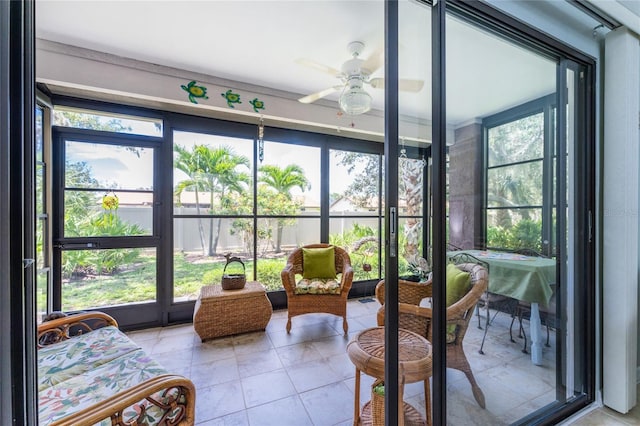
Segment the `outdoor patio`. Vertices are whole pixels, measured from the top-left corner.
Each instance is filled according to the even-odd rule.
[[[190,324],[132,332],[127,334],[169,370],[190,377],[197,389],[196,423],[200,425],[351,425],[353,420],[354,368],[346,353],[347,342],[359,331],[376,325],[376,312],[380,306],[373,298],[348,301],[349,336],[343,336],[341,318],[323,314],[310,314],[294,318],[291,334],[287,335],[285,328],[287,314],[285,310],[274,312],[266,331],[216,339],[202,343]],[[483,356],[478,353],[483,331],[477,328],[477,319],[473,318],[464,341],[466,353],[476,378],[486,397],[486,409],[481,409],[473,398],[470,385],[462,373],[451,369],[447,370],[448,394],[448,423],[452,425],[493,425],[508,424],[553,401],[555,394],[555,333],[551,331],[551,348],[544,348],[542,366],[533,366],[529,354],[522,353],[522,339],[514,343],[509,340],[510,315],[499,313],[488,333]],[[405,386],[405,399],[424,414],[423,383],[413,383]],[[363,403],[370,398],[371,377],[363,375],[361,397]]]

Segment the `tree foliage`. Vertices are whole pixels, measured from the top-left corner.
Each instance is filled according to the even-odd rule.
[[[377,199],[380,195],[380,188],[378,182],[378,177],[381,166],[378,155],[367,154],[349,151],[332,151],[337,160],[337,165],[345,166],[349,175],[352,175],[352,180],[343,195],[351,200],[357,207],[364,208],[368,207],[372,199]],[[361,167],[363,169],[355,174],[356,169]]]
[[[296,187],[300,188],[303,192],[311,188],[310,181],[306,178],[303,168],[295,164],[290,164],[283,168],[275,165],[264,165],[259,168],[259,173],[258,180],[261,184],[260,186],[267,188],[263,194],[259,194],[259,211],[263,214],[284,215],[291,215],[296,214],[300,211],[301,203],[292,201],[292,197],[291,190]],[[280,218],[276,220],[276,238],[274,248],[276,252],[281,252],[281,247],[283,228],[287,225],[292,224],[292,220]],[[269,206],[263,206],[260,203],[264,203],[263,197],[272,198],[269,203]],[[267,189],[271,189],[274,193],[270,194]],[[276,203],[272,202],[278,200]]]
[[[131,126],[125,126],[119,118],[112,118],[106,119],[100,116],[92,114],[68,111],[54,110],[53,117],[54,125],[104,131],[119,132],[131,132],[132,130]]]
[[[261,184],[258,188],[258,210],[265,215],[276,215],[291,216],[299,214],[302,203],[293,199],[285,194],[277,192]],[[274,224],[277,230],[289,226],[295,225],[298,219],[292,218],[267,218],[261,217],[258,222],[257,237],[257,245],[259,252],[263,254],[270,249],[277,247],[273,244]],[[241,236],[244,246],[246,252],[253,256],[253,243],[255,230],[253,224],[253,219],[243,218],[237,218],[233,220],[231,227],[231,234]],[[247,197],[236,197],[234,201],[239,210],[239,214],[251,215],[252,211],[252,201]]]
[[[520,206],[536,206],[542,204],[542,194],[543,178],[542,161],[544,145],[544,120],[542,114],[536,114],[489,129],[488,148],[488,163],[489,169],[487,183],[487,199],[489,207],[512,207],[512,209],[500,209],[496,210],[494,225],[506,229],[511,228],[519,218],[513,215],[516,211],[521,218],[527,220],[531,219],[528,209],[519,209]]]
[[[201,195],[208,195],[207,206],[210,214],[224,214],[237,213],[237,205],[233,200],[233,194],[241,194],[246,191],[251,179],[249,172],[250,162],[247,157],[236,154],[232,147],[226,146],[212,147],[205,145],[195,145],[189,150],[176,144],[174,150],[176,154],[175,167],[185,173],[189,178],[178,183],[174,191],[178,201],[183,191],[191,191],[195,193],[197,214],[201,215]],[[210,223],[208,245],[206,244],[202,223],[202,219],[198,219],[202,248],[209,247],[205,254],[212,256],[217,253],[217,247],[220,235],[222,218],[210,218]]]

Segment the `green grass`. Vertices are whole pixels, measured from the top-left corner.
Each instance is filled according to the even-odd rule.
[[[76,310],[106,306],[132,303],[147,302],[155,300],[156,287],[156,266],[155,257],[142,255],[137,263],[123,270],[110,274],[87,276],[65,280],[62,291],[63,296],[62,303],[63,311]],[[182,300],[195,300],[202,286],[220,283],[226,261],[210,258],[198,258],[194,261],[189,261],[186,254],[176,253],[174,257],[174,298]],[[287,259],[283,256],[279,258],[259,260],[258,280],[266,286],[268,291],[278,290],[282,288],[280,273]],[[248,281],[253,278],[253,262],[247,262],[245,266]],[[239,265],[230,265],[226,272],[237,273],[242,269]]]

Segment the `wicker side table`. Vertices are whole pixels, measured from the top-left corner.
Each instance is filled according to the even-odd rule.
[[[426,413],[426,424],[431,426],[431,408],[429,379],[432,374],[432,357],[431,344],[420,335],[404,329],[399,329],[398,343],[399,349],[399,407],[402,402],[403,414],[398,420],[398,425],[424,425],[425,421],[414,407],[403,401],[404,384],[422,381],[424,382]],[[367,403],[360,412],[360,378],[361,372],[379,379],[384,379],[385,348],[384,333],[384,327],[375,327],[360,332],[347,346],[347,352],[350,359],[355,366],[354,425],[363,425],[372,424],[371,404]]]
[[[225,290],[219,285],[203,286],[195,305],[193,321],[195,330],[202,341],[218,337],[254,331],[264,330],[271,317],[272,311],[272,306],[266,295],[265,288],[260,282],[247,282],[243,289],[235,290]]]

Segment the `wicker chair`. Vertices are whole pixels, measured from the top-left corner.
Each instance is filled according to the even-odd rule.
[[[343,328],[346,335],[348,328],[348,324],[346,316],[347,297],[352,285],[354,271],[353,271],[349,255],[344,249],[334,246],[335,256],[335,267],[339,277],[341,290],[339,294],[296,294],[296,275],[303,275],[303,253],[302,248],[326,248],[332,246],[328,244],[311,244],[294,250],[288,257],[286,266],[280,274],[287,297],[288,307],[288,318],[286,329],[289,334],[291,327],[291,318],[295,316],[310,313],[328,313],[343,317]]]
[[[464,373],[471,384],[473,395],[480,407],[485,408],[485,397],[474,377],[463,348],[463,340],[475,307],[482,294],[486,291],[488,283],[488,276],[487,269],[481,265],[473,263],[462,263],[457,265],[458,268],[471,273],[471,289],[459,300],[446,309],[447,333],[447,346],[446,351],[447,367],[459,370]],[[399,327],[415,332],[426,337],[428,341],[432,341],[432,331],[431,327],[432,309],[412,303],[405,303],[399,302]],[[378,312],[378,325],[384,325],[384,305]],[[405,286],[407,282],[399,281],[399,296]],[[427,283],[431,287],[431,282]],[[454,330],[449,330],[450,326]]]
[[[399,303],[414,305],[418,306],[424,298],[432,297],[432,280],[422,283],[400,279],[398,287],[398,299]],[[376,298],[381,305],[384,305],[378,310],[377,317],[378,325],[384,325],[384,313],[385,291],[385,281],[381,280],[377,285],[375,291]],[[420,334],[424,336],[424,333],[418,333]]]

